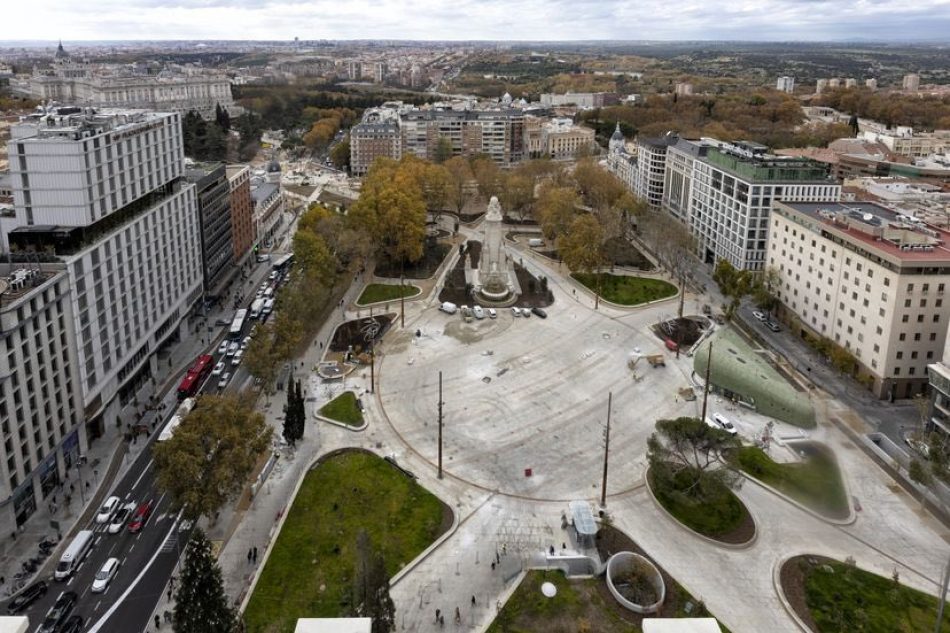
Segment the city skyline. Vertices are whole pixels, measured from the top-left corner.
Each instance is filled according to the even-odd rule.
[[[616,1],[524,0],[516,4],[462,0],[449,6],[430,0],[368,2],[359,0],[342,5],[323,2],[304,4],[283,0],[253,3],[242,0],[168,0],[164,2],[97,0],[74,7],[54,0],[39,0],[28,5],[15,5],[8,9],[21,40],[106,41],[121,33],[123,40],[272,40],[359,39],[523,41],[613,40],[858,41],[943,41],[950,30],[950,0],[933,0],[910,7],[894,0],[867,0],[851,3],[840,0],[770,0],[766,3],[733,3],[728,6],[711,5],[694,0],[675,5],[658,2],[637,5]]]

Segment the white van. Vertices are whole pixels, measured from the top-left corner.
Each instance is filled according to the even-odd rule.
[[[270,299],[273,295],[273,288],[271,287],[267,287],[264,291],[262,296],[266,301],[266,299]]]
[[[443,302],[439,309],[444,312],[448,314],[455,314],[458,308],[455,303],[449,302]]]
[[[75,537],[63,554],[55,570],[54,575],[55,580],[61,581],[69,578],[76,570],[89,551],[93,543],[94,533],[90,530],[82,530]]]
[[[528,243],[529,247],[539,247],[544,246],[544,240],[540,238],[532,238],[528,240]]]

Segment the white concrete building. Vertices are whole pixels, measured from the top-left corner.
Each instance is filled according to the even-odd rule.
[[[907,74],[903,77],[902,87],[905,92],[910,92],[915,93],[919,90],[920,78],[918,74],[913,73]]]
[[[667,150],[679,140],[677,134],[669,133],[661,137],[655,138],[637,137],[637,173],[635,191],[636,195],[648,203],[651,208],[658,209],[662,203]]]
[[[781,280],[777,295],[796,335],[810,334],[823,336],[855,355],[855,373],[869,377],[874,393],[881,398],[907,398],[927,388],[927,366],[941,359],[946,339],[950,304],[944,304],[946,291],[950,286],[950,232],[912,220],[873,203],[776,203],[773,207],[768,249],[768,265],[778,271]]]
[[[74,336],[74,319],[71,285],[63,264],[35,263],[3,265],[4,279],[0,279],[0,432],[3,440],[0,444],[0,531],[9,534],[26,521],[62,480],[65,470],[76,464],[78,456],[86,452],[86,430],[83,424],[83,406]]]
[[[709,139],[698,141],[680,140],[669,148],[664,157],[664,165],[674,165],[665,170],[659,186],[660,201],[666,200],[671,212],[687,224],[696,238],[698,253],[703,261],[712,265],[720,259],[726,259],[738,269],[759,270],[764,269],[770,210],[774,201],[837,201],[840,197],[840,185],[831,179],[826,165],[807,159],[781,157],[767,154],[764,146],[749,142],[729,144]],[[670,188],[668,192],[663,189],[668,181]]]
[[[556,160],[574,159],[579,151],[592,150],[596,147],[594,138],[595,134],[593,129],[577,125],[569,118],[556,118],[541,124],[541,141],[542,151],[544,155]]]
[[[31,115],[14,127],[9,149],[17,228],[6,233],[5,243],[19,251],[52,252],[66,267],[71,289],[73,328],[89,439],[100,435],[118,419],[132,422],[140,412],[138,403],[154,369],[156,350],[178,338],[178,328],[202,293],[201,247],[195,188],[183,180],[184,160],[180,114],[108,109],[94,114],[78,108],[62,108],[40,115]]]
[[[608,157],[605,162],[606,169],[614,174],[625,186],[631,192],[636,192],[637,167],[637,156],[629,152],[626,145],[626,141],[621,131],[618,123],[609,141]]]
[[[777,79],[776,90],[788,93],[793,93],[795,85],[795,78],[788,76],[782,76]]]

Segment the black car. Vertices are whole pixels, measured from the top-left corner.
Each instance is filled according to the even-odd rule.
[[[8,604],[8,612],[12,614],[18,613],[24,610],[41,597],[46,594],[48,588],[46,582],[40,581],[29,586]]]
[[[82,617],[78,615],[72,615],[63,625],[58,631],[57,633],[81,633],[83,627],[84,621]]]
[[[548,317],[547,316],[546,311],[539,307],[533,307],[531,310],[532,313],[540,318],[544,319]]]
[[[41,626],[37,629],[37,633],[53,633],[64,623],[71,613],[74,607],[78,597],[76,592],[68,591],[61,594],[57,599],[53,606],[47,614]]]

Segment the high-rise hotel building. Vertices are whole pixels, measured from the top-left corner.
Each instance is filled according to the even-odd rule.
[[[38,277],[45,284],[19,300],[23,307],[8,314],[8,298],[0,302],[3,321],[0,349],[7,357],[0,367],[5,409],[0,411],[1,427],[19,425],[21,434],[41,437],[29,459],[13,457],[14,469],[10,471],[10,456],[18,447],[0,444],[0,462],[4,483],[16,488],[36,473],[36,463],[47,465],[62,436],[73,437],[79,453],[96,437],[136,419],[152,388],[150,379],[157,366],[156,351],[179,339],[179,327],[202,293],[201,238],[194,185],[185,182],[181,114],[133,110],[94,110],[69,107],[31,115],[12,127],[8,154],[16,220],[4,219],[1,245],[19,261],[55,261],[66,278],[56,282]],[[43,437],[51,413],[61,402],[61,392],[70,390],[78,381],[77,401],[53,418],[66,427]],[[21,343],[38,328],[73,351],[68,353],[56,347],[44,352],[32,342]],[[13,407],[17,390],[42,413],[24,419]],[[61,385],[48,391],[30,389],[29,380]],[[69,465],[60,457],[54,468],[60,470]]]

